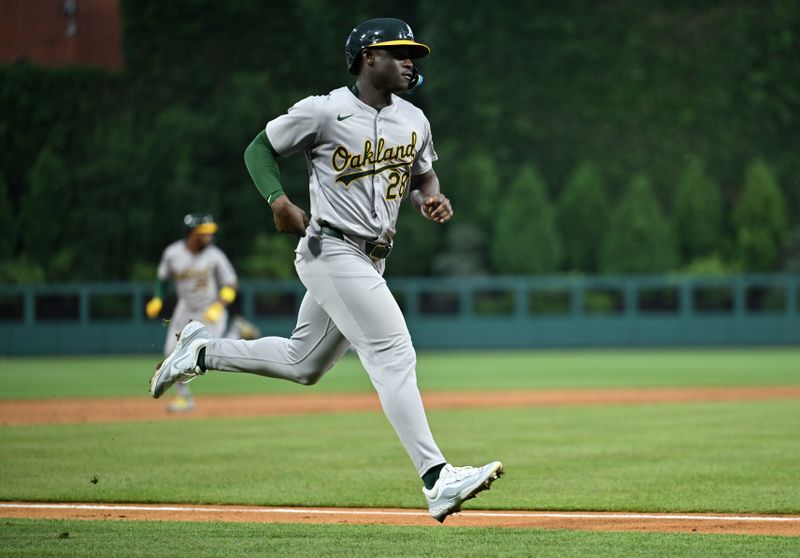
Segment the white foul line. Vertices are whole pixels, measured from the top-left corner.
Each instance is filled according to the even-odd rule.
[[[202,507],[167,506],[155,505],[151,506],[99,504],[0,503],[0,508],[25,509],[61,509],[111,511],[160,511],[214,513],[272,513],[295,514],[338,515],[386,516],[413,516],[424,517],[428,516],[428,512],[372,510],[368,509],[339,510],[302,508],[266,508]],[[466,511],[462,515],[472,517],[550,518],[559,519],[644,519],[702,521],[769,522],[800,522],[800,516],[793,517],[777,516],[746,516],[682,515],[635,513],[587,513],[581,512],[569,513],[547,512],[500,512]]]

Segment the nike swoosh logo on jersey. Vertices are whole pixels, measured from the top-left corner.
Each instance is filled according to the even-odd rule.
[[[344,116],[340,115],[337,115],[337,120],[340,121],[347,120],[345,119],[352,117],[350,116],[354,116],[351,114],[349,114]]]

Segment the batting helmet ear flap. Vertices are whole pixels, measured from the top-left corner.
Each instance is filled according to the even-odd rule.
[[[423,75],[419,73],[419,72],[415,65],[412,69],[412,76],[406,93],[410,93],[414,92],[421,86],[424,81]]]

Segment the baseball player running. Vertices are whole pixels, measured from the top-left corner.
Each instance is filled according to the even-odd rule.
[[[377,392],[383,409],[424,483],[423,491],[432,516],[439,521],[460,510],[461,504],[486,488],[504,472],[499,460],[480,467],[455,467],[447,463],[431,434],[416,381],[416,356],[402,312],[383,278],[385,259],[391,252],[400,202],[407,198],[421,215],[438,223],[448,222],[453,213],[449,199],[442,194],[432,165],[436,158],[429,124],[422,111],[394,94],[414,88],[422,79],[411,61],[428,55],[430,47],[415,41],[411,28],[401,20],[383,18],[366,21],[354,28],[346,42],[347,69],[358,78],[356,84],[299,101],[285,114],[269,122],[245,151],[245,161],[255,185],[271,206],[278,231],[300,235],[295,262],[296,271],[307,290],[291,338],[268,337],[252,341],[213,339],[205,325],[192,321],[183,329],[175,351],[157,369],[151,381],[151,394],[157,399],[174,383],[214,370],[252,373],[309,385],[318,382],[352,343]],[[311,218],[285,194],[279,181],[278,159],[302,152],[308,161]]]
[[[170,321],[163,354],[167,356],[176,349],[176,338],[181,330],[192,320],[200,320],[207,328],[210,336],[236,339],[246,338],[252,339],[260,335],[256,327],[240,317],[235,318],[226,334],[225,329],[228,320],[227,307],[236,297],[237,277],[233,267],[223,251],[213,244],[214,235],[219,228],[211,215],[197,213],[184,216],[185,239],[175,241],[164,250],[158,268],[154,297],[146,304],[146,314],[151,320],[159,316],[163,306],[163,294],[168,281],[175,280],[178,301]],[[186,383],[181,381],[176,384],[177,395],[168,406],[170,412],[186,412],[194,410],[194,400]]]

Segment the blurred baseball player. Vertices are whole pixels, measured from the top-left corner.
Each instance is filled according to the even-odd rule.
[[[408,198],[421,216],[443,224],[453,216],[450,201],[441,192],[432,164],[436,159],[429,123],[421,110],[395,95],[413,88],[423,80],[411,61],[428,55],[430,48],[415,41],[411,28],[401,20],[384,18],[365,21],[352,31],[346,43],[347,69],[358,78],[355,86],[338,88],[325,95],[305,98],[268,124],[245,151],[245,162],[257,188],[270,204],[278,231],[302,236],[296,250],[295,268],[307,291],[300,308],[296,327],[289,339],[272,337],[249,341],[215,340],[201,323],[191,322],[183,329],[177,348],[156,371],[151,381],[151,394],[158,399],[173,383],[213,370],[248,372],[309,385],[318,382],[352,343],[376,390],[384,411],[423,480],[423,490],[432,516],[440,521],[460,510],[461,503],[487,488],[504,470],[498,460],[481,467],[454,467],[446,462],[431,433],[416,382],[416,358],[405,320],[382,275],[386,258],[391,252],[400,202]],[[309,168],[311,219],[285,195],[279,181],[278,158],[304,152]]]
[[[163,354],[167,356],[175,350],[177,334],[193,319],[204,323],[211,337],[222,337],[228,320],[227,306],[236,299],[237,277],[233,267],[223,251],[213,244],[214,235],[219,228],[210,214],[187,214],[184,219],[186,237],[171,244],[164,250],[158,269],[154,297],[146,304],[146,315],[153,320],[160,314],[163,306],[163,294],[168,281],[175,280],[178,301],[170,321]],[[172,412],[184,412],[194,410],[194,401],[186,382],[178,382],[176,387],[178,394],[167,407]],[[238,316],[223,337],[237,339],[252,339],[260,335],[255,326]]]

